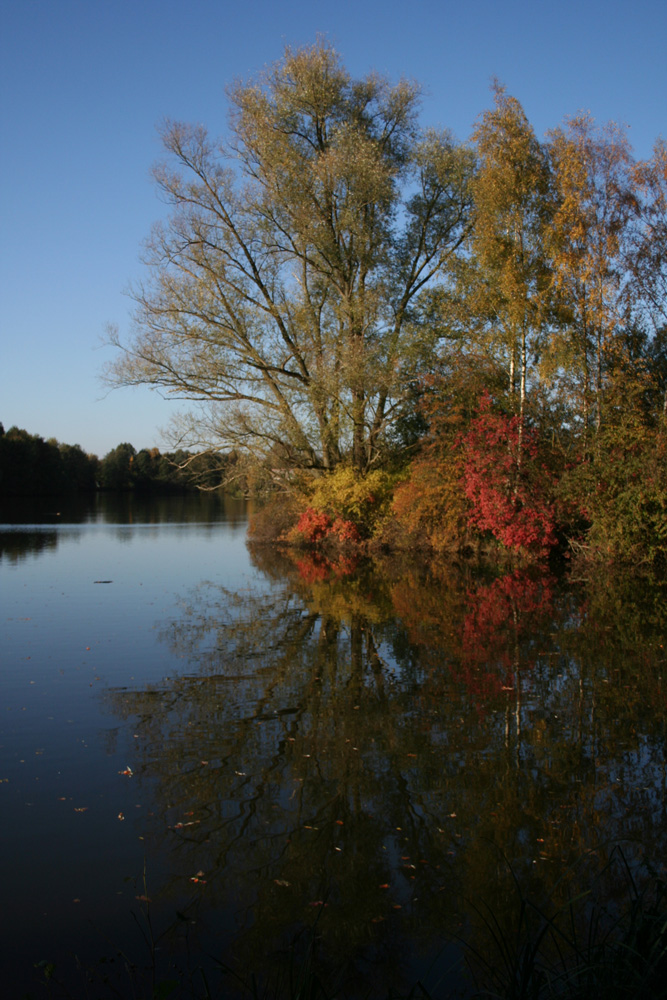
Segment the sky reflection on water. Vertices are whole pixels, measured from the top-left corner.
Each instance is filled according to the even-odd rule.
[[[606,587],[567,587],[550,573],[518,570],[493,578],[388,560],[374,566],[246,548],[244,519],[237,510],[186,510],[180,502],[122,524],[116,511],[92,510],[77,524],[1,530],[3,708],[0,787],[6,817],[2,883],[13,903],[4,932],[11,946],[5,980],[42,958],[84,952],[92,962],[114,941],[142,953],[131,911],[148,905],[161,928],[174,926],[173,947],[187,929],[193,951],[268,969],[300,928],[316,927],[321,967],[342,970],[361,992],[441,974],[457,954],[442,943],[466,927],[479,947],[488,947],[468,901],[482,898],[509,920],[515,903],[513,878],[539,899],[554,893],[569,866],[602,864],[621,839],[629,862],[667,857],[665,810],[664,588],[608,579]]]

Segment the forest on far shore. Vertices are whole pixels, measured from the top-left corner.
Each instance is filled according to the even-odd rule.
[[[181,492],[198,488],[215,488],[229,472],[236,456],[211,453],[194,456],[187,451],[179,450],[163,454],[156,448],[136,450],[131,443],[122,442],[100,459],[97,455],[86,453],[79,444],[60,443],[54,438],[47,439],[14,426],[5,431],[0,422],[0,497],[63,494],[104,490],[156,492]]]

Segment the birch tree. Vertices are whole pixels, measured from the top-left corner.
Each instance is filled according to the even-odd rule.
[[[550,237],[555,291],[562,305],[562,330],[555,356],[562,376],[559,388],[568,394],[583,435],[585,451],[590,426],[598,433],[602,424],[607,361],[616,333],[628,320],[632,297],[627,260],[631,222],[638,206],[633,181],[633,160],[626,136],[617,125],[597,126],[589,115],[578,115],[550,133],[550,151],[557,204]]]
[[[471,260],[468,306],[478,338],[506,369],[507,389],[519,422],[517,465],[521,466],[524,421],[532,366],[539,355],[549,319],[549,271],[544,239],[549,210],[549,174],[547,160],[520,103],[496,83],[494,89],[494,106],[482,114],[473,135],[478,161],[474,187],[475,219],[470,242]]]

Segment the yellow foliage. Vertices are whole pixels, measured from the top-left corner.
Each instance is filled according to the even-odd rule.
[[[343,467],[314,481],[307,491],[308,504],[317,510],[326,513],[333,519],[340,518],[346,521],[351,521],[365,536],[370,537],[388,512],[396,476],[383,470],[374,470],[363,475],[348,467]]]

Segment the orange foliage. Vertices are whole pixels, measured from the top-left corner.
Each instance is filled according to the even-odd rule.
[[[409,478],[396,488],[392,508],[395,519],[409,542],[418,545],[426,545],[437,551],[442,551],[457,548],[464,536],[468,505],[461,485],[462,457],[459,451],[452,449],[445,460],[424,456],[412,462]]]

